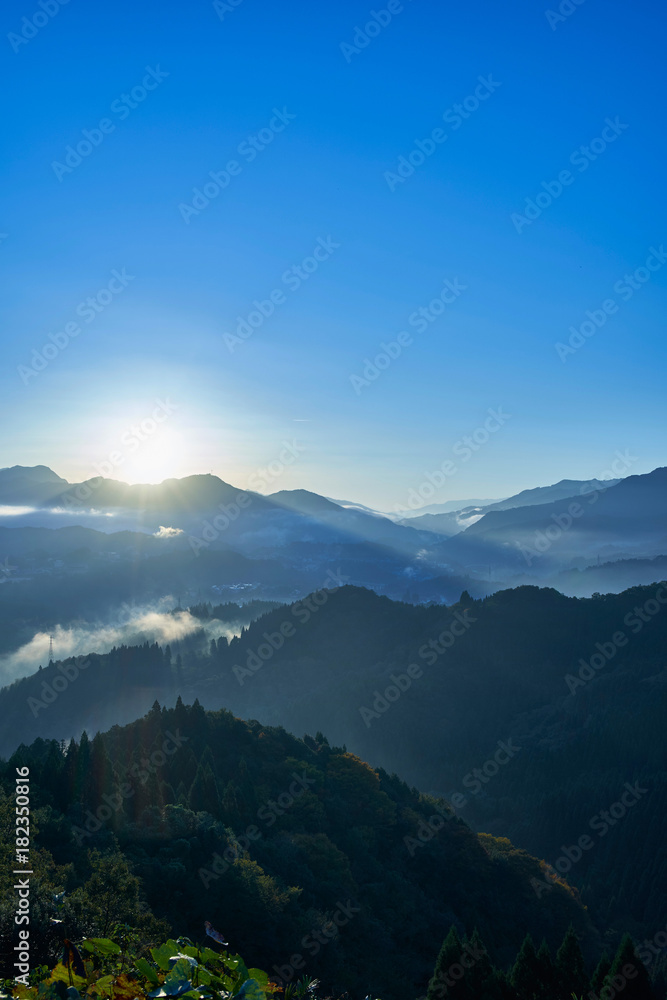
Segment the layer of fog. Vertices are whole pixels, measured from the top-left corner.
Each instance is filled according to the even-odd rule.
[[[5,520],[5,527],[37,527],[54,529],[73,526],[81,526],[108,533],[124,530],[147,532],[155,529],[147,525],[143,511],[116,509],[106,511],[95,508],[78,507],[69,509],[63,508],[37,508],[14,506],[0,506],[0,525]]]
[[[236,629],[216,619],[201,620],[193,616],[186,610],[172,610],[176,602],[173,597],[166,597],[151,606],[124,606],[116,611],[114,620],[105,623],[80,621],[55,626],[52,632],[39,631],[26,643],[14,651],[0,656],[0,686],[4,686],[21,677],[29,675],[49,662],[50,634],[53,638],[53,661],[91,653],[104,653],[119,645],[135,645],[147,642],[157,642],[162,646],[193,637],[200,632],[203,646],[223,635],[229,639],[241,632],[240,626]]]

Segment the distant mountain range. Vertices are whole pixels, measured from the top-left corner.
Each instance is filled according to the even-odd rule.
[[[333,578],[414,603],[453,603],[464,589],[479,598],[507,586],[541,582],[580,596],[654,581],[659,560],[667,556],[667,469],[619,480],[565,480],[482,505],[399,518],[350,501],[334,500],[306,490],[282,490],[267,496],[242,490],[212,475],[192,476],[141,487],[99,477],[80,483],[69,483],[46,466],[0,469],[0,673],[3,655],[31,641],[34,635],[83,618],[89,622],[114,620],[118,608],[173,600],[172,604],[257,598],[287,602],[321,587]],[[4,674],[14,676],[20,667],[9,663]],[[429,506],[431,512],[450,503]]]
[[[620,480],[608,480],[602,481],[594,479],[590,481],[563,480],[551,486],[525,490],[516,495],[500,501],[471,501],[456,507],[449,505],[435,505],[428,511],[421,513],[416,512],[400,522],[414,527],[431,531],[450,537],[464,530],[492,511],[512,509],[552,503],[582,495],[582,490],[598,492],[616,485]],[[436,506],[448,507],[448,510],[436,511]]]
[[[0,679],[0,716],[13,722],[1,732],[0,754],[37,739],[32,753],[62,765],[62,750],[42,742],[110,729],[107,752],[118,760],[122,726],[149,711],[155,699],[184,715],[178,696],[191,703],[195,728],[207,726],[202,709],[226,709],[254,722],[234,727],[243,754],[232,776],[221,748],[201,746],[201,760],[184,755],[178,769],[156,781],[120,836],[152,824],[156,852],[169,814],[169,838],[195,854],[196,818],[186,839],[177,837],[186,807],[197,817],[213,800],[215,822],[247,825],[245,767],[277,739],[285,753],[328,756],[323,731],[341,747],[331,751],[342,785],[324,784],[350,856],[368,856],[369,831],[383,828],[382,811],[348,829],[347,757],[358,754],[357,777],[380,767],[376,778],[401,807],[401,830],[422,799],[399,784],[392,771],[426,792],[447,799],[463,821],[501,841],[482,840],[494,871],[487,887],[502,911],[507,905],[498,889],[523,893],[515,909],[533,923],[535,904],[549,924],[549,905],[559,903],[558,925],[534,923],[552,941],[572,918],[591,939],[602,929],[614,945],[623,930],[650,939],[664,923],[667,867],[663,732],[667,701],[664,655],[667,639],[667,493],[667,468],[614,481],[564,481],[489,503],[401,518],[304,490],[282,490],[268,496],[243,491],[211,474],[139,487],[101,478],[72,485],[44,466],[0,470]],[[414,862],[420,878],[408,887],[404,859],[359,876],[374,920],[386,911],[392,889],[380,899],[373,886],[397,878],[400,898],[421,899],[434,869],[429,853],[419,851]],[[293,846],[283,838],[263,845],[258,864],[287,885],[311,885]],[[311,802],[304,821],[321,869],[342,864],[337,838],[325,839],[320,800]],[[470,885],[483,886],[466,867],[453,904],[436,920],[476,919],[477,910],[458,908]],[[474,869],[489,862],[468,830],[465,847]],[[443,839],[434,856],[448,878],[453,844]],[[315,734],[298,747],[270,725]],[[62,800],[70,824],[84,802]],[[44,836],[60,844],[62,827],[54,819]],[[391,918],[379,933],[385,943],[402,921]],[[494,942],[499,954],[517,948],[509,939]],[[223,714],[213,724],[226,732],[233,725]],[[164,716],[154,707],[146,732]],[[579,891],[585,911],[562,879]],[[159,900],[163,880],[150,881]],[[416,944],[414,960],[427,964]]]

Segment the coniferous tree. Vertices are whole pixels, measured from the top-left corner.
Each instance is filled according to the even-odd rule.
[[[91,749],[89,737],[84,729],[81,737],[76,756],[76,768],[74,778],[74,799],[82,804],[89,784]]]
[[[180,694],[179,693],[174,710],[174,716],[177,727],[180,727],[185,725],[187,721],[187,710],[183,702]]]
[[[539,965],[536,952],[531,935],[527,934],[523,942],[511,972],[510,980],[519,1000],[538,1000],[540,993],[540,984]]]
[[[635,953],[635,946],[630,935],[626,934],[619,945],[609,973],[605,981],[605,985],[609,985],[617,993],[622,992],[623,1000],[655,1000],[649,976],[645,966]]]
[[[427,1000],[442,1000],[446,996],[453,996],[458,998],[465,991],[457,989],[461,978],[456,979],[451,975],[454,970],[458,976],[458,968],[462,968],[461,963],[462,950],[463,946],[455,925],[452,925],[441,947],[436,963],[433,975],[428,985]]]
[[[556,956],[556,973],[559,991],[564,997],[571,997],[573,992],[579,998],[584,991],[588,982],[582,951],[573,926],[570,924]]]
[[[540,988],[540,993],[542,1000],[559,1000],[560,994],[558,987],[558,979],[555,966],[551,956],[551,952],[545,939],[543,939],[537,954],[537,959]]]
[[[472,935],[466,942],[464,946],[462,960],[463,964],[469,963],[465,974],[466,994],[474,1000],[503,1000],[503,991],[501,982],[497,972],[493,966],[477,929],[475,928]]]
[[[219,813],[219,795],[216,780],[211,768],[208,764],[204,765],[200,764],[198,768],[188,796],[188,807],[196,812],[205,811],[215,815]]]
[[[611,960],[606,950],[601,957],[597,966],[593,973],[590,983],[590,991],[598,997],[606,978],[611,968]]]
[[[90,762],[88,774],[84,777],[84,792],[85,804],[94,811],[101,802],[103,794],[110,792],[113,782],[113,769],[101,734],[97,733],[90,746]]]

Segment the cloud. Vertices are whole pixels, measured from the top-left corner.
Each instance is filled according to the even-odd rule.
[[[25,644],[13,652],[0,656],[0,685],[6,685],[19,678],[34,673],[40,665],[45,666],[49,660],[49,638],[53,635],[53,656],[56,661],[72,656],[82,656],[92,652],[104,653],[119,645],[136,645],[147,641],[167,645],[201,631],[203,644],[224,635],[229,639],[240,632],[215,619],[203,621],[194,617],[186,610],[170,611],[163,608],[174,608],[174,597],[166,597],[155,605],[141,607],[124,605],[117,613],[115,622],[108,624],[79,621],[65,625],[58,624],[51,633],[39,631]]]
[[[153,533],[154,537],[161,538],[170,538],[175,537],[184,533],[182,529],[175,528],[171,527],[167,527],[160,525],[159,530]]]

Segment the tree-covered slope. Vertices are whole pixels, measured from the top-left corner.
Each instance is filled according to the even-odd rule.
[[[227,707],[236,714],[299,732],[321,730],[373,765],[394,771],[424,790],[450,798],[460,815],[477,828],[504,837],[563,870],[579,889],[598,926],[613,929],[612,947],[625,929],[640,937],[652,937],[667,921],[667,855],[663,833],[667,815],[663,733],[667,704],[664,662],[667,634],[666,589],[659,584],[586,600],[566,597],[552,590],[524,587],[475,602],[465,594],[456,606],[412,607],[351,586],[315,593],[311,597],[263,616],[229,644],[225,638],[212,645],[207,655],[145,647],[89,657],[90,665],[56,664],[0,693],[0,708],[21,733],[62,738],[129,719],[156,699],[173,705],[179,692],[190,702],[197,696],[207,708]],[[62,671],[79,674],[50,702],[49,686],[63,686]]]
[[[510,964],[528,927],[532,928],[556,947],[572,920],[590,956],[600,944],[587,915],[567,886],[558,886],[542,899],[533,886],[544,875],[538,862],[506,841],[477,836],[442,802],[419,794],[396,777],[374,769],[344,749],[330,747],[322,735],[301,741],[282,730],[240,721],[227,712],[206,713],[199,705],[187,709],[180,701],[174,710],[155,708],[141,721],[65,748],[44,739],[22,748],[2,768],[2,824],[6,833],[13,818],[12,790],[16,766],[29,766],[33,821],[33,934],[45,953],[33,957],[52,958],[59,937],[108,932],[112,917],[152,928],[154,919],[140,908],[142,895],[149,910],[179,932],[197,938],[206,919],[218,926],[251,964],[280,969],[303,965],[337,990],[366,991],[389,998],[423,993],[445,934],[454,922],[463,934],[478,928],[496,962]],[[2,932],[5,955],[10,942],[11,912],[4,910]],[[62,925],[49,924],[56,915],[53,895],[64,890],[66,895],[56,914]],[[3,836],[3,862],[10,862],[10,838]],[[7,874],[2,899],[12,896]],[[109,887],[109,864],[117,871]]]

